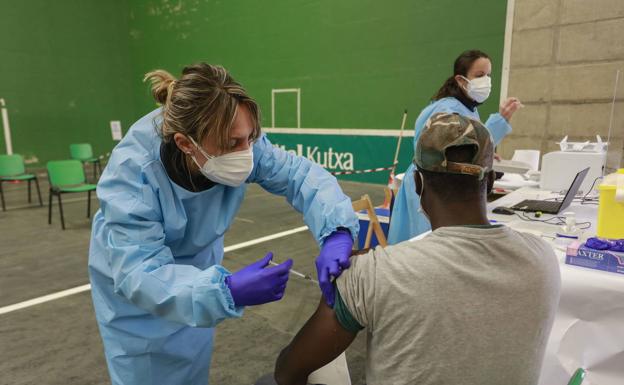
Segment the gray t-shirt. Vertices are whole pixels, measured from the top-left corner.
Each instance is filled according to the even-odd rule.
[[[476,228],[458,227],[440,227],[422,240],[377,249],[352,258],[352,266],[336,280],[340,297],[353,317],[367,332],[367,385],[394,384],[530,385],[537,384],[545,348],[558,304],[560,288],[559,264],[551,247],[538,237],[514,231],[506,227]]]

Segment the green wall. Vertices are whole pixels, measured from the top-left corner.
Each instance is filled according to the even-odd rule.
[[[263,124],[270,127],[270,92],[272,88],[302,88],[302,127],[329,128],[398,128],[403,110],[409,108],[409,127],[437,89],[451,73],[453,60],[463,50],[477,47],[491,54],[494,62],[493,77],[495,86],[492,100],[480,109],[483,115],[497,109],[505,20],[506,1],[498,0],[467,1],[447,0],[399,0],[395,1],[347,0],[289,0],[255,1],[250,0],[166,1],[133,1],[130,6],[133,61],[136,65],[135,80],[152,68],[165,68],[177,75],[184,65],[198,61],[222,64],[238,79],[259,102],[264,114]],[[279,105],[276,126],[295,127],[294,98],[283,95]],[[144,112],[153,106],[145,89],[139,89],[137,103]]]
[[[17,1],[1,0],[0,8],[0,96],[6,100],[12,132],[14,152],[24,154],[27,158],[38,157],[40,166],[49,159],[65,159],[69,157],[69,143],[90,142],[98,155],[109,151],[113,145],[109,124],[109,120],[121,120],[124,129],[139,117],[135,103],[136,86],[131,90],[134,73],[130,70],[128,36],[129,32],[127,4],[123,1],[75,0],[35,0]],[[0,133],[0,153],[5,151],[4,135]]]
[[[350,0],[287,0],[257,1],[247,0],[165,1],[147,0],[130,3],[132,60],[137,84],[136,104],[143,114],[155,106],[145,86],[138,83],[145,72],[155,68],[164,68],[177,75],[184,65],[199,61],[223,65],[244,85],[261,106],[264,126],[270,127],[270,97],[272,88],[302,88],[302,128],[359,128],[398,129],[404,108],[409,110],[407,129],[412,130],[415,119],[447,77],[451,75],[454,58],[465,49],[477,48],[488,52],[493,60],[493,90],[491,100],[479,109],[483,117],[497,110],[505,26],[506,0],[461,1],[453,0],[400,0],[392,1]],[[386,166],[392,163],[396,140],[379,139],[379,143],[390,143],[369,153],[370,141],[354,136],[351,141],[337,141],[332,149],[354,153],[354,169]],[[293,150],[298,144],[328,152],[331,142],[311,135],[271,135],[273,142]],[[296,127],[295,95],[278,95],[276,127]],[[346,179],[378,183],[386,183],[388,172],[340,177]],[[405,170],[412,157],[411,137],[403,143],[397,173]]]
[[[487,51],[493,57],[493,98],[480,109],[483,117],[497,108],[504,32],[506,2],[501,0],[462,1],[452,0],[399,0],[395,1],[345,0],[283,0],[263,1],[241,0],[168,0],[102,1],[90,0],[28,1],[20,2],[0,0],[3,5],[0,20],[4,33],[0,33],[0,96],[7,100],[16,152],[36,156],[43,161],[67,156],[67,145],[72,142],[90,141],[99,154],[113,147],[109,126],[109,120],[121,120],[124,133],[132,122],[155,107],[147,87],[141,80],[145,72],[155,68],[164,68],[177,75],[184,65],[200,61],[224,65],[261,104],[264,126],[270,126],[270,92],[272,88],[302,88],[302,126],[317,128],[398,128],[403,110],[409,108],[408,129],[412,129],[415,118],[451,71],[454,58],[464,49],[477,48]],[[294,96],[280,95],[276,126],[295,127]]]

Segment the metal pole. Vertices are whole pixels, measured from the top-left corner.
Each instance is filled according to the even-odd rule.
[[[620,73],[619,68],[616,73],[614,88],[612,103],[610,115],[608,134],[607,141],[607,153],[605,157],[605,162],[602,169],[602,174],[603,178],[607,171],[606,169],[609,164],[609,152],[613,147],[611,144],[611,138],[613,126],[614,114],[618,88]]]
[[[299,87],[297,90],[297,128],[301,128],[301,90]]]
[[[6,152],[9,156],[13,154],[11,133],[8,115],[8,112],[6,108],[5,100],[2,98],[0,98],[0,102],[2,118],[4,130],[4,136],[5,140]]]
[[[405,109],[404,112],[402,120],[400,134],[398,140],[393,163],[393,168],[390,175],[394,175],[398,161],[398,157],[400,152],[400,148],[402,140],[404,130],[407,116],[407,109]]]
[[[275,92],[273,89],[271,92],[271,127],[274,128],[275,128]]]
[[[515,0],[508,0],[507,3],[506,18],[504,39],[503,56],[501,72],[501,83],[499,104],[503,103],[508,98],[508,89],[510,70],[511,53],[513,32],[513,22],[515,10]]]

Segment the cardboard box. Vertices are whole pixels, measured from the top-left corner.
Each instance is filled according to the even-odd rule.
[[[624,274],[624,252],[616,252],[608,250],[596,250],[589,248],[577,241],[575,241],[568,246],[566,254],[566,263],[568,264],[617,273]]]

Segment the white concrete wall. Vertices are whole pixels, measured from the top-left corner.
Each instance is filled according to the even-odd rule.
[[[509,158],[515,149],[538,148],[544,153],[558,148],[555,142],[568,134],[574,140],[592,139],[598,133],[606,140],[608,132],[616,69],[621,70],[619,87],[613,126],[617,133],[614,143],[619,148],[623,148],[624,124],[624,0],[515,0],[509,83],[509,96],[518,96],[526,106],[512,118],[513,133],[499,146],[499,152]]]

